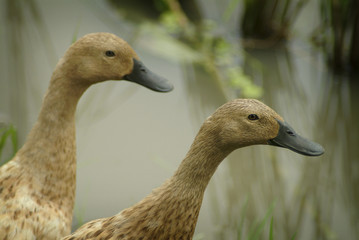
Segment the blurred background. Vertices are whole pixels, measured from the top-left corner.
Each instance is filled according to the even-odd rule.
[[[4,164],[21,147],[39,112],[43,96],[56,63],[73,41],[90,32],[111,32],[127,40],[150,69],[174,82],[175,90],[169,93],[156,93],[132,83],[111,81],[93,86],[82,97],[77,112],[78,179],[73,229],[90,220],[114,215],[137,202],[172,175],[189,148],[202,122],[217,108],[228,100],[240,97],[260,99],[279,113],[302,135],[322,144],[326,151],[321,157],[313,158],[302,156],[288,150],[265,146],[254,146],[235,151],[221,164],[207,188],[196,229],[195,239],[356,239],[359,235],[359,78],[359,3],[354,0],[220,0],[76,0],[0,0],[0,164]]]

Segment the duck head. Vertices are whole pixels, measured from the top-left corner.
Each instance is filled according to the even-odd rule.
[[[263,144],[277,146],[289,149],[300,154],[310,156],[318,156],[324,153],[323,147],[319,144],[309,140],[297,134],[291,126],[287,123],[273,110],[264,104],[257,100],[251,99],[237,99],[221,106],[207,121],[207,124],[216,125],[211,129],[217,129],[218,140],[222,146],[231,150],[241,147],[258,144]]]
[[[125,80],[137,83],[152,90],[160,92],[167,92],[173,90],[173,85],[167,80],[149,70],[142,62],[136,53],[127,42],[113,34],[109,33],[92,33],[84,36],[71,45],[63,58],[59,63],[59,67],[61,67],[63,72],[66,72],[68,78],[72,79],[81,83],[90,85],[96,83],[108,80]]]

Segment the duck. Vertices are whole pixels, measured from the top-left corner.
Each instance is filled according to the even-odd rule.
[[[157,92],[170,92],[174,86],[165,78],[158,75],[147,68],[133,49],[126,41],[112,33],[100,32],[87,34],[79,39],[71,45],[57,64],[54,70],[36,122],[30,131],[23,146],[10,161],[0,168],[0,240],[11,240],[15,239],[30,240],[56,240],[71,233],[71,227],[75,197],[76,181],[76,150],[75,127],[75,112],[78,101],[83,94],[91,85],[109,80],[124,80],[136,83]]]
[[[167,180],[159,187],[155,189],[146,197],[136,204],[111,217],[94,220],[87,223],[82,226],[72,234],[61,240],[93,240],[97,239],[106,240],[114,239],[121,240],[167,240],[192,239],[206,188],[212,176],[221,162],[232,152],[236,149],[253,145],[270,145],[289,149],[297,153],[309,156],[318,156],[324,153],[324,148],[319,144],[309,140],[297,134],[294,130],[280,115],[263,103],[254,99],[235,99],[218,108],[212,115],[205,120],[194,140],[187,154],[171,178]]]

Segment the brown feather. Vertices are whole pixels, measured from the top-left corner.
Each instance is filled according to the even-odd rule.
[[[279,126],[276,119],[283,120],[277,113],[259,101],[250,99],[237,99],[222,106],[210,117],[204,122],[189,151],[177,170],[172,177],[146,197],[142,201],[112,217],[92,221],[84,225],[71,235],[62,240],[91,240],[98,239],[107,240],[111,239],[132,240],[167,240],[192,239],[196,225],[205,190],[213,174],[223,159],[235,149],[256,144],[266,144],[268,140],[273,138],[278,134]],[[248,119],[248,114],[256,114],[261,118],[255,122]]]
[[[37,121],[30,132],[24,145],[12,160],[0,168],[0,239],[10,240],[15,239],[44,239],[49,240],[58,239],[70,233],[74,204],[76,180],[76,151],[75,128],[75,111],[79,99],[87,88],[92,84],[108,80],[119,80],[132,71],[134,58],[139,59],[134,51],[124,40],[110,33],[95,33],[86,35],[71,46],[57,65],[54,71]],[[105,50],[114,50],[117,54],[117,60],[112,62],[104,57]]]

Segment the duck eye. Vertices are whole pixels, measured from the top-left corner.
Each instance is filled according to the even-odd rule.
[[[250,114],[248,117],[249,120],[257,120],[260,118],[255,114]]]
[[[107,51],[105,52],[106,56],[111,57],[115,56],[115,53],[114,52],[109,50],[110,51]]]

